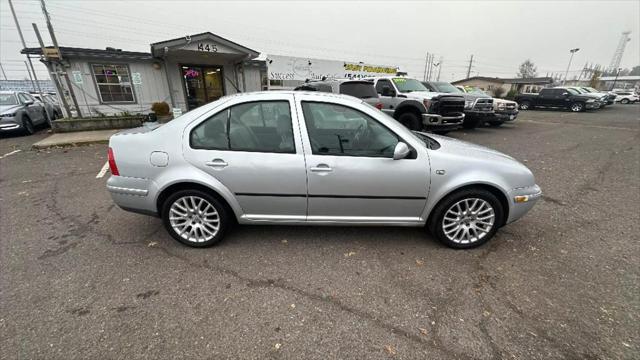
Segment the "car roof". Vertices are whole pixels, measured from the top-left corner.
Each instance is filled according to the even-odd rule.
[[[250,97],[264,95],[282,94],[297,95],[309,95],[340,99],[360,100],[352,96],[341,94],[332,93],[326,92],[310,91],[302,90],[272,90],[268,91],[251,92],[234,94],[228,96],[229,98],[246,97]]]

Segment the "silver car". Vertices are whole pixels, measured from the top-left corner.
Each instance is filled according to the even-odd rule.
[[[19,130],[23,131],[27,134],[33,134],[36,126],[43,124],[50,124],[44,105],[29,94],[24,92],[10,91],[0,91],[0,132]]]
[[[490,149],[445,137],[410,131],[395,120],[362,101],[349,96],[317,92],[286,91],[249,93],[225,97],[187,113],[163,126],[137,128],[120,132],[110,138],[108,159],[112,176],[107,180],[107,188],[116,204],[127,210],[161,217],[168,232],[181,243],[196,247],[208,246],[220,241],[233,222],[242,224],[379,225],[425,227],[446,245],[455,248],[469,248],[485,243],[495,234],[499,227],[517,220],[531,209],[542,194],[530,170],[511,157]]]

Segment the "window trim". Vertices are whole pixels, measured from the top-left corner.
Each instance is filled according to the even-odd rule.
[[[260,153],[275,154],[297,154],[297,148],[295,138],[294,122],[291,101],[288,99],[274,99],[270,100],[255,100],[237,103],[230,105],[223,109],[209,116],[208,116],[197,124],[193,126],[189,132],[189,148],[195,150],[225,151],[232,152]],[[230,129],[230,119],[231,109],[236,106],[254,103],[267,103],[270,102],[282,102],[288,104],[291,123],[291,128],[293,145],[293,149],[289,151],[274,151],[252,150],[239,150],[231,148],[229,133]],[[223,112],[223,111],[227,111],[227,138],[229,142],[229,149],[225,149],[209,147],[194,146],[192,143],[192,134],[196,129],[210,119]]]
[[[389,157],[383,156],[368,156],[364,155],[340,154],[325,154],[315,153],[312,146],[307,123],[307,119],[304,114],[304,103],[316,103],[321,104],[336,105],[349,108],[360,113],[374,121],[391,133],[398,139],[398,142],[403,142],[410,148],[410,155],[403,159],[410,160],[417,159],[417,152],[413,146],[397,133],[372,116],[360,110],[344,104],[338,103],[314,100],[301,100],[300,103],[303,119],[305,126],[305,130],[310,149],[311,149],[311,155],[322,156],[358,157],[366,158],[393,159],[393,156]]]
[[[129,63],[115,62],[104,62],[102,63],[88,63],[96,92],[98,98],[101,105],[107,105],[128,104],[126,105],[138,104],[138,100],[134,84],[131,81],[131,71]],[[116,65],[123,66],[127,67],[128,74],[130,81],[130,85],[133,97],[133,101],[121,101],[105,102],[102,97],[99,86],[93,66],[95,65],[100,66]]]

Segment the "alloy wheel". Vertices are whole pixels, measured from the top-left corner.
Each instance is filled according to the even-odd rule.
[[[169,212],[169,219],[172,229],[183,239],[190,242],[199,243],[205,242],[214,238],[220,229],[220,216],[214,205],[202,197],[190,195],[179,198],[172,203]]]
[[[520,104],[520,109],[525,110],[527,110],[529,108],[529,104],[526,102],[524,102]]]
[[[451,241],[458,244],[467,244],[476,242],[484,238],[493,228],[495,224],[495,211],[489,202],[479,198],[467,198],[457,202],[448,209],[445,214],[442,223],[442,229],[446,237]]]
[[[576,103],[571,106],[571,110],[575,112],[578,112],[582,110],[582,105],[578,103]]]

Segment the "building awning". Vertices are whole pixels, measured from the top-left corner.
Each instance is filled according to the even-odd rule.
[[[71,47],[59,47],[63,57],[82,58],[108,59],[121,60],[153,60],[151,53],[142,52],[122,51],[124,50],[109,47],[105,49],[95,49]],[[42,49],[38,47],[36,48],[25,48],[21,50],[21,54],[34,55],[42,55]],[[46,47],[47,50],[54,50],[54,47]]]

